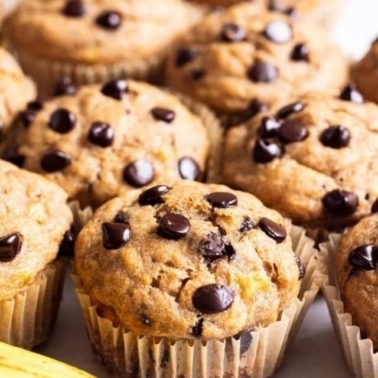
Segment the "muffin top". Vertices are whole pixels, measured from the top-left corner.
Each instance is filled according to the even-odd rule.
[[[303,22],[279,11],[270,11],[263,5],[252,3],[240,3],[224,11],[210,14],[189,33],[177,41],[169,56],[166,72],[166,79],[169,85],[202,101],[218,111],[227,113],[249,111],[255,113],[271,104],[309,91],[339,87],[344,83],[347,76],[347,67],[345,57],[339,48],[330,42],[328,37],[317,27],[308,22]]]
[[[357,324],[361,329],[363,337],[368,337],[372,339],[374,344],[374,349],[378,348],[378,331],[377,327],[378,317],[378,291],[377,272],[378,250],[378,215],[375,214],[371,216],[363,219],[356,225],[345,233],[340,241],[335,257],[335,263],[337,279],[341,293],[346,312],[351,313],[354,324]]]
[[[142,187],[157,181],[172,182],[183,178],[197,180],[203,179],[208,149],[208,138],[206,128],[200,119],[192,113],[174,96],[147,84],[120,80],[107,83],[102,86],[96,85],[81,87],[75,94],[59,96],[41,105],[42,110],[33,109],[26,112],[31,117],[25,117],[19,122],[16,134],[4,156],[7,160],[15,163],[29,170],[40,173],[60,184],[67,192],[70,199],[78,199],[83,206],[89,204],[95,207],[125,190]],[[75,87],[65,87],[69,91],[74,91]]]
[[[15,115],[26,106],[27,102],[34,100],[36,93],[34,85],[31,80],[24,75],[18,64],[10,54],[4,49],[0,48],[0,129],[2,133],[6,133],[9,129],[12,120]]]
[[[250,192],[258,197],[267,205],[277,210],[298,224],[311,227],[323,226],[332,228],[343,227],[354,223],[361,217],[370,213],[372,205],[378,199],[378,185],[375,181],[378,176],[378,107],[371,103],[363,103],[363,98],[352,85],[348,85],[338,98],[322,93],[312,93],[302,97],[298,101],[260,116],[248,123],[229,130],[226,138],[224,155],[223,178],[228,185]]]
[[[20,5],[10,18],[7,29],[8,35],[11,41],[17,48],[43,58],[54,59],[60,61],[89,64],[96,63],[106,64],[128,59],[143,59],[157,53],[161,54],[177,35],[181,34],[201,18],[203,11],[194,5],[185,3],[180,0],[165,0],[157,6],[151,6],[151,0],[28,0]]]
[[[67,230],[69,230],[72,222],[72,213],[66,203],[67,195],[60,187],[51,181],[41,176],[18,168],[0,159],[0,170],[2,181],[0,188],[0,300],[9,299],[33,283],[35,278],[46,266],[50,262],[56,258],[61,243]]]
[[[294,254],[290,237],[284,227],[284,220],[278,213],[264,207],[261,202],[250,194],[234,191],[227,187],[213,184],[203,184],[184,180],[171,187],[161,185],[150,188],[139,195],[135,193],[113,199],[100,208],[79,234],[75,247],[75,259],[77,271],[85,289],[95,302],[113,311],[123,326],[135,333],[155,336],[210,339],[227,337],[257,326],[263,326],[277,320],[280,311],[287,307],[298,294],[300,283],[300,262]]]

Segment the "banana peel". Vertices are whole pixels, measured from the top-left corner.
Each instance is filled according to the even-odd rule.
[[[66,364],[42,355],[19,348],[0,342],[0,377],[3,378],[97,378],[92,375],[72,366]]]

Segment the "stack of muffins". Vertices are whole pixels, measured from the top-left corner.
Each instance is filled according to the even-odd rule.
[[[321,261],[307,232],[320,240],[331,231],[342,231],[378,209],[378,192],[374,179],[377,168],[375,147],[378,143],[378,106],[363,99],[375,97],[364,89],[365,62],[355,68],[358,88],[349,83],[349,60],[337,46],[330,42],[324,29],[329,30],[340,3],[336,1],[316,0],[196,1],[166,0],[155,6],[150,0],[25,0],[8,16],[4,26],[6,40],[25,73],[5,50],[0,52],[0,80],[1,154],[0,169],[7,178],[0,190],[3,231],[0,237],[0,323],[0,340],[30,349],[46,340],[59,304],[66,255],[74,257],[72,273],[92,347],[104,365],[118,377],[270,377],[279,366],[286,350],[324,279]],[[350,260],[359,273],[363,264],[375,268],[374,229],[363,226],[367,245]],[[355,242],[345,242],[339,252],[344,255]],[[345,271],[342,267],[340,286],[344,287]],[[355,322],[360,320],[350,307]]]

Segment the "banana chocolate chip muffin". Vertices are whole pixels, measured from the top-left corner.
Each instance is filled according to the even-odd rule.
[[[55,81],[64,75],[69,75],[77,83],[96,83],[118,78],[156,79],[160,78],[161,66],[167,49],[176,37],[187,31],[190,27],[201,19],[203,12],[197,5],[186,3],[180,0],[165,0],[151,7],[151,0],[31,0],[22,2],[10,17],[7,23],[7,37],[15,50],[25,71],[33,77],[37,83],[41,95],[50,95]]]
[[[203,102],[218,112],[237,115],[241,119],[245,119],[274,104],[313,90],[330,90],[341,87],[345,82],[348,70],[345,56],[319,28],[309,22],[298,20],[282,12],[271,11],[261,4],[249,2],[235,5],[222,12],[210,14],[204,20],[178,41],[169,54],[166,71],[166,80],[169,85]]]
[[[75,265],[85,293],[89,295],[91,303],[97,304],[97,314],[112,321],[114,328],[120,324],[123,336],[130,332],[134,335],[167,338],[178,345],[186,340],[220,340],[244,333],[249,341],[247,351],[252,338],[249,331],[266,326],[279,319],[280,313],[291,304],[298,294],[303,273],[303,267],[293,251],[291,239],[283,219],[278,213],[263,206],[261,202],[250,194],[231,190],[227,187],[213,184],[209,185],[188,181],[180,181],[172,187],[161,185],[150,188],[138,195],[134,193],[111,200],[99,209],[80,232],[75,245]],[[138,376],[140,369],[138,360],[135,356],[138,346],[129,340],[130,350],[125,352],[134,356],[134,360],[107,355],[107,346],[111,340],[101,340],[100,334],[87,324],[92,343],[107,365],[121,376]],[[149,355],[142,349],[141,361],[151,364]],[[174,355],[167,351],[166,359],[174,365]],[[209,349],[209,358],[217,359],[222,357],[211,354]],[[120,346],[117,353],[125,354],[124,348]],[[161,369],[170,367],[168,362]],[[121,366],[126,359],[126,366]]]
[[[372,205],[378,198],[378,184],[375,180],[378,176],[378,107],[372,103],[364,103],[361,95],[353,85],[348,85],[338,98],[322,93],[313,93],[303,96],[297,101],[259,117],[248,123],[229,130],[225,144],[223,175],[224,182],[233,187],[247,191],[257,196],[267,205],[279,211],[285,216],[290,218],[297,224],[308,227],[337,229],[353,224],[362,217],[370,213]]]
[[[59,96],[44,103],[39,111],[33,111],[32,119],[26,118],[19,122],[15,135],[4,156],[8,160],[20,165],[29,170],[40,173],[60,184],[67,192],[70,199],[79,200],[82,206],[90,205],[96,207],[126,190],[143,187],[159,181],[170,183],[182,179],[202,180],[204,178],[209,147],[209,138],[206,127],[200,118],[194,114],[174,96],[150,85],[138,82],[118,80],[101,85],[82,86],[75,94]],[[70,94],[73,87],[67,87]]]

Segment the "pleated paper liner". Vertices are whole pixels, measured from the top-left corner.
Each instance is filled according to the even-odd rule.
[[[83,313],[89,337],[93,347],[100,359],[109,370],[118,377],[189,378],[216,378],[225,377],[229,378],[248,377],[259,378],[270,377],[281,364],[285,351],[295,335],[308,308],[317,294],[321,285],[325,278],[325,270],[317,256],[318,252],[313,249],[313,241],[305,235],[305,230],[293,226],[291,233],[296,253],[301,259],[306,267],[306,272],[299,295],[288,308],[283,311],[279,320],[264,328],[257,328],[251,332],[245,332],[236,336],[221,340],[202,341],[198,340],[190,341],[183,339],[156,338],[142,335],[136,335],[118,325],[113,325],[111,321],[100,316],[96,306],[85,291],[78,277],[73,270],[72,277]]]
[[[322,291],[327,303],[334,328],[340,342],[348,368],[353,376],[360,378],[378,378],[378,352],[374,353],[372,340],[368,339],[362,339],[360,328],[353,324],[352,316],[345,311],[343,303],[340,297],[340,292],[335,279],[334,258],[339,242],[341,238],[341,234],[330,234],[328,242],[320,245],[322,258],[327,266],[329,271],[329,278],[325,280],[322,286]]]
[[[36,278],[32,285],[18,294],[14,297],[10,299],[0,301],[0,341],[27,349],[30,349],[45,342],[47,340],[50,329],[56,318],[62,294],[64,279],[64,262],[57,260],[48,265]]]

